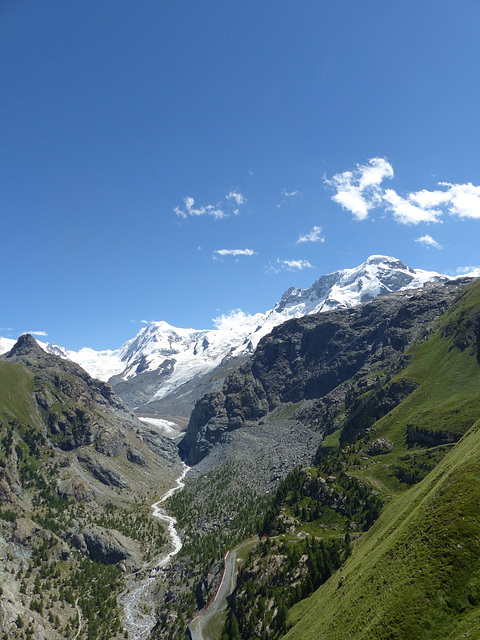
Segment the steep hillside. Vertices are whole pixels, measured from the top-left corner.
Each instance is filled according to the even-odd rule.
[[[324,431],[329,419],[333,419],[342,404],[350,402],[346,392],[354,377],[362,377],[362,384],[370,387],[383,383],[400,364],[406,349],[429,334],[432,321],[443,313],[466,281],[455,281],[431,286],[422,290],[410,290],[387,295],[354,308],[311,315],[289,321],[277,327],[260,342],[254,356],[226,379],[223,388],[208,394],[195,405],[185,437],[180,444],[180,450],[188,463],[194,464],[201,460],[226,433],[259,420],[280,405],[286,403],[310,402],[297,417],[312,426],[317,422]],[[413,384],[404,383],[402,388],[391,389],[391,402],[396,402],[414,388]]]
[[[292,640],[349,638],[355,639],[415,639],[477,637],[480,632],[480,565],[478,551],[480,528],[478,517],[480,486],[478,471],[480,460],[480,424],[478,421],[468,433],[423,481],[390,503],[372,529],[358,541],[351,557],[336,575],[309,598],[293,609],[290,620],[295,626],[285,637]]]
[[[320,444],[316,467],[293,472],[280,487],[265,520],[264,529],[274,537],[251,555],[232,602],[224,638],[283,637],[286,626],[293,626],[284,637],[293,640],[348,638],[354,640],[419,639],[475,637],[480,633],[480,564],[478,557],[480,478],[478,471],[480,460],[480,281],[464,288],[446,313],[437,320],[428,338],[414,347],[387,381],[366,371],[352,382],[344,405],[335,417],[335,430]],[[350,545],[351,555],[331,578],[327,576],[339,566],[335,555],[327,562],[324,550],[320,566],[310,564],[316,559],[315,545],[318,538]],[[274,562],[283,589],[266,590],[264,570]],[[292,570],[289,564],[299,539],[310,540]],[[287,615],[286,608],[324,582],[313,595],[299,602]],[[406,388],[410,393],[398,395],[391,390]],[[270,613],[262,617],[258,612],[262,610]]]
[[[150,516],[150,504],[179,474],[180,464],[173,444],[138,421],[106,383],[93,379],[76,364],[44,352],[31,336],[24,335],[0,362],[0,562],[0,628],[8,638],[63,638],[67,637],[90,638],[123,638],[121,615],[116,598],[124,587],[126,576],[147,566],[149,560],[159,553],[166,541],[164,529]]]

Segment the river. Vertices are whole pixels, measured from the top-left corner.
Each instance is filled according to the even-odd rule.
[[[176,521],[174,517],[167,515],[160,505],[185,486],[184,479],[190,468],[184,464],[182,473],[176,481],[176,486],[170,489],[156,502],[152,506],[152,516],[169,524],[167,529],[172,548],[169,552],[159,556],[149,571],[147,576],[142,578],[118,598],[124,610],[123,617],[123,624],[131,640],[145,640],[149,635],[155,624],[154,606],[152,594],[152,587],[158,572],[166,566],[174,556],[178,554],[182,546],[181,540],[175,527]]]

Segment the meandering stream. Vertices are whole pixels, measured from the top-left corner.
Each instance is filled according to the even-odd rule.
[[[159,571],[164,568],[181,549],[182,543],[175,527],[176,521],[172,516],[167,515],[160,505],[173,495],[184,487],[184,479],[190,468],[185,464],[182,473],[176,481],[176,486],[170,489],[156,502],[152,506],[152,516],[168,523],[168,533],[172,547],[169,552],[160,556],[154,564],[147,576],[143,578],[120,596],[119,600],[124,609],[123,624],[131,640],[145,640],[155,625],[154,607],[151,588]]]

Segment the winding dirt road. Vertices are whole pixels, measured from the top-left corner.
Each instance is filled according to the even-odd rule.
[[[232,593],[235,588],[237,575],[240,562],[239,554],[243,551],[249,550],[256,544],[256,540],[248,539],[227,554],[225,558],[225,568],[221,584],[214,599],[211,604],[190,622],[189,629],[192,640],[217,640],[220,634],[213,630],[219,628],[222,624],[211,624],[217,616],[224,616],[227,608],[227,597]]]

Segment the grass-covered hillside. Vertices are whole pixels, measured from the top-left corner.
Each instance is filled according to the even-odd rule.
[[[355,540],[352,553],[341,568],[313,594],[293,607],[288,614],[288,640],[319,640],[442,639],[480,636],[480,370],[479,361],[480,329],[480,286],[478,282],[465,288],[449,311],[440,318],[429,338],[412,349],[410,363],[387,383],[391,385],[414,381],[416,388],[382,417],[381,405],[388,396],[383,386],[369,388],[346,409],[341,428],[327,439],[319,451],[319,458],[323,464],[329,463],[332,474],[340,469],[373,487],[387,504],[373,527]]]
[[[112,640],[127,637],[118,598],[130,574],[146,569],[163,548],[167,539],[163,526],[151,517],[150,505],[179,473],[179,464],[162,439],[149,442],[153,437],[129,412],[106,384],[93,379],[76,365],[43,352],[31,337],[23,336],[9,355],[0,358],[0,636],[1,640],[75,638],[79,640]]]
[[[375,305],[366,329],[373,337],[365,347],[373,356],[328,394],[292,404],[292,417],[326,434],[315,456],[315,466],[295,470],[281,482],[266,513],[261,532],[266,535],[242,565],[222,637],[229,640],[254,639],[341,640],[411,639],[480,637],[474,621],[480,599],[480,564],[477,560],[480,523],[480,428],[480,282],[463,287],[443,311],[415,326],[415,309],[422,310],[422,297],[385,300],[381,318]],[[341,341],[337,330],[336,356],[348,363],[352,340]],[[401,343],[405,330],[411,330],[409,345],[402,351]],[[435,304],[436,289],[427,294],[430,306]],[[324,374],[318,372],[319,388]],[[306,348],[304,358],[312,357]],[[288,339],[282,347],[289,350]]]

